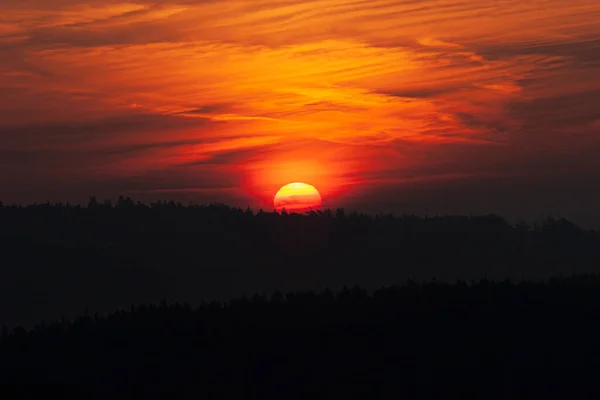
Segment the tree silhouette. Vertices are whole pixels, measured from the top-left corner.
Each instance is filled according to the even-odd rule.
[[[121,398],[134,395],[169,396],[210,396],[215,394],[245,398],[264,398],[299,397],[298,389],[319,398],[333,395],[368,396],[395,398],[400,394],[421,397],[463,398],[467,396],[502,398],[510,392],[520,396],[532,392],[545,396],[570,394],[577,383],[578,393],[596,393],[594,374],[600,363],[600,346],[596,340],[600,330],[600,276],[590,274],[553,278],[545,282],[519,282],[485,280],[451,283],[441,281],[415,282],[381,288],[371,292],[355,286],[345,287],[337,293],[327,290],[252,295],[223,303],[206,303],[195,309],[188,304],[162,302],[157,306],[150,304],[91,318],[84,315],[72,321],[41,324],[30,330],[18,326],[9,332],[4,328],[0,343],[0,382],[3,386],[34,382],[54,385],[55,390],[70,390],[90,398],[114,397]],[[562,324],[569,329],[557,329]]]
[[[122,195],[115,203],[91,197],[87,207],[60,203],[0,206],[0,324],[5,325],[0,340],[0,380],[18,391],[32,383],[69,386],[79,398],[186,397],[267,398],[314,397],[383,398],[454,397],[501,398],[508,387],[515,397],[532,390],[539,396],[587,391],[597,369],[600,302],[600,235],[559,218],[512,225],[497,215],[467,216],[366,215],[341,209],[312,211],[304,214],[254,211],[218,204],[199,205],[160,201],[144,205]],[[569,392],[561,392],[560,383],[573,384]]]

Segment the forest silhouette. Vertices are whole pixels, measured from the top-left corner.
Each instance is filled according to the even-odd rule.
[[[510,224],[497,215],[467,216],[364,215],[339,209],[297,214],[245,210],[216,203],[202,206],[165,202],[142,204],[121,196],[115,204],[91,198],[87,207],[66,204],[0,205],[1,297],[0,383],[8,395],[19,397],[55,394],[69,398],[233,398],[254,399],[277,398],[520,398],[524,396],[572,396],[578,391],[595,394],[594,381],[600,363],[598,338],[600,333],[600,233],[582,229],[563,219],[550,218],[534,223]]]

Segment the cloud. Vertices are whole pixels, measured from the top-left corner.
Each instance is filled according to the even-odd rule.
[[[483,56],[490,59],[500,59],[537,54],[550,56],[565,57],[572,59],[580,65],[591,66],[597,65],[600,61],[600,39],[593,37],[581,37],[579,38],[563,39],[556,42],[539,41],[520,43],[485,45],[477,50]]]
[[[48,148],[72,150],[83,144],[100,142],[105,143],[120,139],[121,143],[127,142],[121,139],[129,138],[134,142],[144,135],[154,132],[177,131],[202,128],[212,123],[209,118],[195,119],[175,116],[156,114],[131,113],[104,118],[79,121],[63,121],[52,123],[34,123],[30,124],[0,125],[0,148],[5,150],[10,149],[41,149]],[[113,151],[128,152],[137,148],[161,146],[159,142],[125,145]]]
[[[466,83],[461,85],[456,86],[442,87],[431,87],[414,89],[410,89],[410,88],[396,92],[384,93],[388,95],[393,96],[404,98],[412,98],[421,99],[434,98],[440,95],[452,93],[458,90],[475,89],[475,87],[470,83]]]
[[[540,0],[519,3],[436,0],[380,0],[365,2],[342,0],[267,0],[245,1],[173,0],[107,1],[43,0],[4,0],[0,6],[0,121],[0,166],[20,171],[21,188],[15,175],[1,177],[3,192],[17,198],[79,193],[97,188],[114,193],[128,189],[146,193],[200,193],[205,189],[233,189],[269,202],[276,186],[298,180],[312,181],[326,196],[338,196],[353,185],[414,185],[460,187],[460,182],[478,185],[484,177],[509,177],[515,181],[569,171],[591,180],[599,166],[590,152],[598,147],[598,79],[599,29],[595,21],[600,9],[595,0],[571,2]],[[368,190],[358,190],[368,200],[374,197]],[[558,187],[560,178],[545,187]]]

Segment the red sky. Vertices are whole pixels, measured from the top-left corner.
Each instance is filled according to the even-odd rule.
[[[367,211],[438,213],[495,212],[510,216],[532,217],[547,213],[563,215],[579,222],[600,222],[600,158],[600,3],[595,0],[418,0],[222,0],[141,0],[133,2],[114,0],[14,0],[3,0],[0,6],[0,197],[5,202],[86,201],[89,195],[114,198],[122,194],[142,200],[221,201],[235,205],[272,208],[272,197],[283,184],[300,181],[314,185],[322,194],[324,206],[344,206]]]

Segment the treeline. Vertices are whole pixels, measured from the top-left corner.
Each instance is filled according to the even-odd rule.
[[[480,281],[447,283],[436,281],[421,283],[413,281],[372,291],[354,287],[335,292],[330,290],[263,294],[222,302],[203,303],[199,308],[179,302],[135,306],[106,315],[86,314],[75,319],[42,323],[31,329],[3,329],[0,344],[0,383],[25,387],[31,383],[53,385],[55,390],[76,398],[235,398],[242,399],[293,398],[472,398],[510,399],[534,396],[542,398],[593,397],[597,393],[596,376],[600,363],[600,277],[594,274],[549,279],[543,282]]]
[[[323,210],[301,215],[235,208],[220,204],[184,205],[173,202],[137,203],[125,196],[113,203],[92,198],[86,206],[63,204],[44,204],[0,207],[0,323],[29,325],[42,319],[76,315],[86,309],[104,312],[133,303],[156,302],[162,299],[198,304],[202,301],[224,300],[247,293],[278,290],[282,291],[336,289],[357,284],[370,289],[405,280],[494,278],[537,279],[562,274],[600,272],[600,236],[597,231],[584,230],[563,219],[549,219],[530,224],[510,224],[498,216],[448,216],[382,215],[372,216],[338,210]]]
[[[315,211],[303,215],[246,210],[215,204],[204,206],[188,205],[172,202],[136,203],[129,198],[120,197],[116,204],[92,198],[86,207],[63,204],[46,204],[0,207],[0,244],[9,257],[10,262],[38,262],[26,258],[40,253],[46,263],[59,259],[62,264],[71,259],[76,263],[87,259],[103,265],[194,265],[278,265],[282,262],[301,265],[315,264],[337,266],[385,264],[400,268],[449,265],[454,269],[472,270],[478,265],[513,266],[543,264],[550,274],[560,272],[561,267],[569,271],[598,264],[600,237],[597,231],[584,230],[566,220],[550,218],[532,224],[520,223],[513,226],[497,215],[420,217],[413,215],[383,215],[371,216],[355,213],[346,213],[343,209]]]

